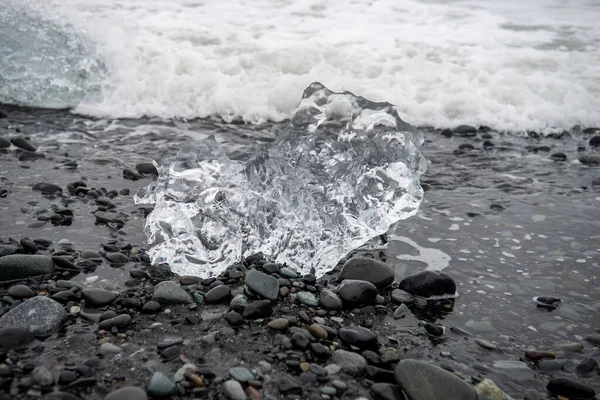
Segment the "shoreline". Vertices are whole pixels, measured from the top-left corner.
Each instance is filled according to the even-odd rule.
[[[0,113],[8,114],[15,111],[20,113],[35,112],[50,114],[63,112],[75,117],[83,118],[95,121],[103,120],[118,121],[160,121],[166,124],[171,124],[179,122],[189,123],[205,121],[230,125],[235,125],[250,126],[258,128],[265,126],[284,128],[289,124],[290,118],[279,121],[273,121],[269,120],[259,124],[255,124],[247,122],[241,119],[235,119],[228,121],[219,116],[212,116],[204,118],[182,118],[178,117],[168,118],[162,118],[144,115],[138,118],[118,118],[98,117],[81,114],[73,113],[71,107],[43,108],[32,106],[0,103]],[[568,129],[549,129],[547,133],[540,133],[536,130],[524,130],[516,131],[500,130],[484,125],[477,126],[477,124],[458,124],[454,126],[442,126],[418,125],[414,127],[417,129],[426,132],[440,132],[444,136],[449,134],[449,132],[463,136],[476,132],[482,133],[487,132],[492,132],[511,135],[527,135],[533,137],[544,136],[555,137],[573,133],[586,135],[591,134],[600,133],[600,120],[597,125],[583,126],[578,124],[574,125]],[[539,131],[544,131],[549,128],[544,128]]]

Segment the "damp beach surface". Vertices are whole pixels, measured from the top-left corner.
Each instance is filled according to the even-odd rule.
[[[145,270],[144,251],[147,245],[143,229],[147,210],[134,204],[133,194],[156,179],[149,162],[169,163],[179,149],[213,133],[234,158],[244,159],[258,140],[268,144],[287,124],[239,125],[213,120],[169,121],[149,119],[121,120],[87,118],[67,112],[2,106],[1,136],[14,143],[1,151],[0,216],[2,251],[26,252],[32,240],[43,254],[69,256],[82,272],[74,275],[67,262],[53,279],[71,279],[74,297],[63,300],[69,322],[39,345],[45,350],[34,358],[58,379],[73,366],[100,357],[100,364],[115,370],[113,379],[100,372],[78,386],[56,383],[55,389],[99,398],[121,386],[119,375],[127,385],[146,387],[151,379],[158,387],[162,372],[169,378],[187,362],[210,366],[217,378],[206,378],[207,391],[236,393],[237,384],[221,382],[229,377],[247,387],[247,381],[228,369],[239,364],[255,372],[258,353],[269,359],[280,391],[263,381],[265,393],[297,394],[294,379],[301,379],[303,361],[327,367],[315,354],[306,359],[298,351],[304,340],[289,333],[294,350],[274,351],[283,339],[272,333],[290,322],[308,328],[315,320],[337,330],[349,326],[366,326],[379,336],[379,358],[391,347],[399,358],[428,360],[475,383],[487,377],[512,397],[545,397],[550,380],[566,377],[599,391],[596,366],[586,367],[585,361],[596,356],[594,339],[600,318],[598,274],[600,259],[600,178],[598,166],[589,162],[600,154],[593,144],[600,130],[575,128],[550,135],[504,133],[484,128],[462,127],[453,131],[423,128],[425,140],[422,150],[429,164],[421,179],[426,195],[417,215],[401,222],[384,250],[374,241],[372,249],[353,254],[381,259],[394,270],[396,284],[405,277],[425,270],[443,271],[455,279],[458,297],[451,302],[440,301],[426,307],[413,304],[396,320],[392,290],[379,292],[383,299],[380,308],[328,312],[313,306],[309,295],[300,294],[309,283],[293,271],[278,270],[277,274],[291,282],[270,318],[258,321],[233,314],[223,301],[238,293],[240,283],[229,283],[230,290],[199,286],[206,297],[196,309],[185,305],[163,306],[158,314],[131,313],[130,302],[150,300],[155,281],[146,279],[173,280],[169,271]],[[373,383],[389,379],[372,373],[341,382],[340,386],[358,384],[356,391],[335,390],[342,399],[373,395]],[[11,307],[10,287],[21,284],[40,294],[58,292],[42,280],[20,279],[2,286],[3,310]],[[23,367],[36,353],[27,349],[12,369],[13,387],[28,376]],[[104,289],[119,294],[118,305],[103,306],[102,293],[86,292],[83,303],[79,287]],[[155,344],[170,336],[183,337],[178,350],[156,351]],[[550,351],[554,366],[525,357],[530,350]],[[561,299],[557,307],[540,307],[531,299],[542,296]],[[97,194],[75,195],[78,181]],[[205,285],[191,278],[179,279],[180,285]],[[103,330],[92,321],[105,311]],[[190,395],[189,378],[183,386],[183,397]],[[339,384],[314,384],[316,391]],[[308,315],[307,323],[297,319],[300,311]],[[337,353],[337,364],[344,363],[345,353]],[[26,143],[13,140],[20,137],[35,148],[26,151]],[[57,185],[63,192],[57,196],[49,185]],[[292,315],[298,321],[274,321]],[[133,314],[133,326],[123,316]],[[335,280],[339,270],[325,276]],[[41,390],[35,380],[31,390]],[[215,304],[206,304],[207,295]],[[290,294],[297,299],[288,303]]]

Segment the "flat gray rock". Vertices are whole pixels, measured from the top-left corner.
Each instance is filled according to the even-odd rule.
[[[154,292],[152,300],[156,301],[162,305],[183,304],[192,304],[193,300],[189,293],[184,290],[178,283],[171,281],[164,281],[159,283],[155,287]]]
[[[132,386],[128,386],[116,390],[112,392],[105,396],[104,400],[147,400],[148,398],[146,391],[141,388]]]
[[[340,272],[340,280],[348,279],[353,280],[362,280],[367,281],[375,285],[379,289],[385,288],[393,283],[395,276],[395,272],[390,266],[383,262],[371,258],[361,257],[354,257],[347,261]]]
[[[357,375],[361,374],[364,370],[367,364],[366,359],[362,355],[348,351],[339,349],[334,351],[332,359],[333,362],[341,367],[342,371],[350,375]]]
[[[274,277],[261,272],[256,270],[250,270],[247,274],[245,278],[245,282],[246,286],[254,292],[267,299],[273,300],[277,300],[279,293],[279,283],[278,279]]]
[[[47,297],[41,296],[37,296],[25,301],[9,311],[0,318],[0,328],[13,327],[17,327],[25,329],[35,336],[44,337],[51,335],[59,329],[64,321],[67,317],[67,313],[59,303]]]
[[[96,288],[88,288],[82,290],[82,296],[87,304],[93,307],[100,307],[108,305],[114,302],[117,297],[115,293],[107,290]]]
[[[229,380],[224,382],[222,388],[223,386],[223,391],[227,398],[231,400],[246,400],[247,397],[241,384],[234,380]]]
[[[399,385],[406,394],[410,400],[477,400],[477,393],[473,387],[455,375],[441,368],[426,362],[410,359],[404,359],[396,366],[395,373],[396,379]]]
[[[50,257],[45,255],[14,254],[0,257],[0,282],[20,279],[35,276],[49,274],[54,271],[54,263]]]

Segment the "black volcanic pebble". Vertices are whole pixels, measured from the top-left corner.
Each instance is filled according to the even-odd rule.
[[[38,149],[35,146],[23,138],[19,137],[11,140],[12,144],[21,149],[27,151],[34,152]]]
[[[325,359],[329,357],[329,352],[325,346],[323,344],[319,343],[311,343],[309,346],[309,350],[310,350],[312,354],[318,358]]]
[[[244,281],[247,287],[251,289],[255,293],[267,299],[273,300],[277,300],[279,292],[279,281],[274,277],[259,271],[255,270],[250,270],[247,274]]]
[[[226,314],[226,319],[229,324],[233,326],[238,326],[243,324],[243,316],[238,313],[234,311],[231,311]]]
[[[382,383],[392,383],[392,384],[396,383],[396,379],[393,371],[388,370],[370,365],[365,366],[365,371],[368,377],[375,382]]]
[[[25,285],[14,285],[9,288],[8,293],[11,296],[17,299],[20,299],[27,298],[35,296],[35,292],[32,289]]]
[[[345,327],[338,330],[338,335],[341,341],[345,344],[349,346],[354,346],[362,350],[368,349],[376,351],[378,347],[378,343],[376,335],[368,329],[361,327]]]
[[[275,263],[267,263],[262,266],[262,268],[267,274],[271,274],[275,273],[279,271],[279,266]]]
[[[35,254],[38,250],[37,246],[36,245],[33,241],[28,238],[22,238],[19,243],[25,252],[29,254]]]
[[[57,267],[58,268],[65,270],[74,271],[79,271],[82,269],[81,268],[72,262],[69,258],[60,256],[53,256],[52,259],[54,263]]]
[[[208,303],[216,303],[229,300],[231,294],[231,290],[228,286],[224,285],[220,285],[215,287],[207,292],[205,296],[205,301]]]
[[[598,362],[593,358],[589,357],[584,360],[577,365],[575,371],[580,375],[585,375],[597,369],[598,367]]]
[[[118,329],[123,328],[129,325],[131,321],[131,316],[126,314],[122,314],[122,315],[102,321],[98,325],[98,329],[103,330],[110,330],[114,327]]]
[[[345,305],[352,307],[373,304],[377,295],[377,287],[370,282],[358,280],[351,280],[347,279],[342,282],[338,289],[338,295],[343,301]]]
[[[592,147],[600,147],[600,136],[593,136],[589,141],[589,145]]]
[[[342,268],[339,275],[339,280],[358,280],[367,281],[375,285],[378,289],[382,289],[392,284],[395,277],[395,272],[388,264],[371,258],[363,257],[354,257],[347,261]]]
[[[300,384],[293,380],[287,377],[284,377],[280,382],[279,387],[279,391],[284,394],[291,393],[301,392],[302,391],[302,387]]]
[[[397,384],[383,383],[376,383],[371,386],[371,392],[376,400],[404,400],[405,397],[400,389]]]
[[[454,133],[461,136],[475,136],[477,131],[477,130],[474,126],[466,125],[460,125],[453,129]]]
[[[21,349],[26,347],[35,340],[35,336],[25,329],[16,327],[7,327],[5,328],[0,328],[0,349]]]
[[[18,156],[18,160],[21,161],[27,161],[39,159],[44,159],[45,155],[41,153],[37,153],[28,151],[21,151]]]
[[[38,183],[33,186],[33,190],[42,192],[42,194],[53,194],[58,192],[62,193],[63,189],[59,186],[54,184],[40,182],[42,183]]]
[[[105,396],[104,400],[147,400],[148,398],[147,394],[145,390],[139,387],[128,386],[115,390],[112,392]]]
[[[124,169],[123,172],[123,178],[126,179],[134,181],[136,181],[144,178],[144,176],[130,169]]]
[[[320,294],[319,300],[321,305],[326,309],[331,310],[338,310],[342,308],[342,302],[338,295],[332,291],[327,289],[323,289]]]
[[[158,175],[158,171],[154,164],[152,163],[140,163],[136,164],[135,169],[140,173],[145,174]]]
[[[102,313],[99,318],[99,321],[104,321],[113,318],[117,317],[118,314],[113,310],[109,310]]]
[[[424,271],[417,274],[404,278],[399,285],[399,289],[403,290],[411,294],[427,298],[434,296],[453,296],[456,292],[456,284],[452,277],[443,272],[435,271]]]
[[[10,147],[10,143],[11,144],[9,140],[3,137],[0,137],[0,149],[6,148]]]
[[[139,299],[133,298],[125,298],[120,303],[123,308],[137,309],[141,306],[141,302]]]
[[[561,152],[556,152],[558,153],[553,153],[550,157],[553,161],[562,162],[566,161],[567,159],[567,155]]]
[[[125,263],[129,262],[129,258],[126,255],[119,252],[115,252],[111,253],[108,253],[103,256],[112,264],[127,264]]]
[[[448,138],[453,136],[453,134],[452,130],[448,129],[445,129],[440,132],[441,135]]]
[[[592,387],[577,381],[568,378],[560,377],[551,380],[548,384],[546,388],[549,392],[557,396],[562,396],[571,399],[592,399],[595,395],[595,391]]]
[[[0,257],[11,255],[15,254],[18,249],[16,246],[1,244],[0,245]]]
[[[424,324],[424,328],[428,334],[429,334],[433,336],[443,336],[445,332],[445,328],[444,327],[440,325],[428,322]]]
[[[162,359],[166,362],[166,361],[170,361],[174,359],[179,356],[181,352],[179,347],[177,346],[170,346],[163,350],[160,355]]]
[[[258,300],[246,305],[243,311],[243,317],[247,319],[253,319],[266,318],[272,315],[273,310],[271,302],[268,300]]]
[[[310,342],[308,338],[300,332],[295,332],[292,336],[291,340],[293,345],[298,348],[303,350],[307,348]]]
[[[60,375],[59,374],[58,383],[61,385],[67,385],[76,380],[77,379],[77,375],[74,371],[64,370],[66,371],[62,371]]]

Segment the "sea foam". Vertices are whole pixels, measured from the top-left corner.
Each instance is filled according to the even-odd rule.
[[[397,105],[399,113],[411,124],[451,127],[464,123],[514,131],[567,129],[576,124],[587,126],[600,126],[600,7],[598,2],[551,0],[541,2],[519,1],[406,1],[382,0],[371,2],[330,1],[325,4],[279,0],[242,1],[148,0],[51,0],[40,15],[54,15],[76,27],[92,42],[96,57],[109,71],[102,85],[102,97],[81,96],[75,112],[96,116],[137,118],[144,115],[187,118],[219,116],[226,120],[241,119],[252,123],[290,118],[300,92],[311,82],[318,80],[334,90],[351,90],[377,101],[388,101]]]

